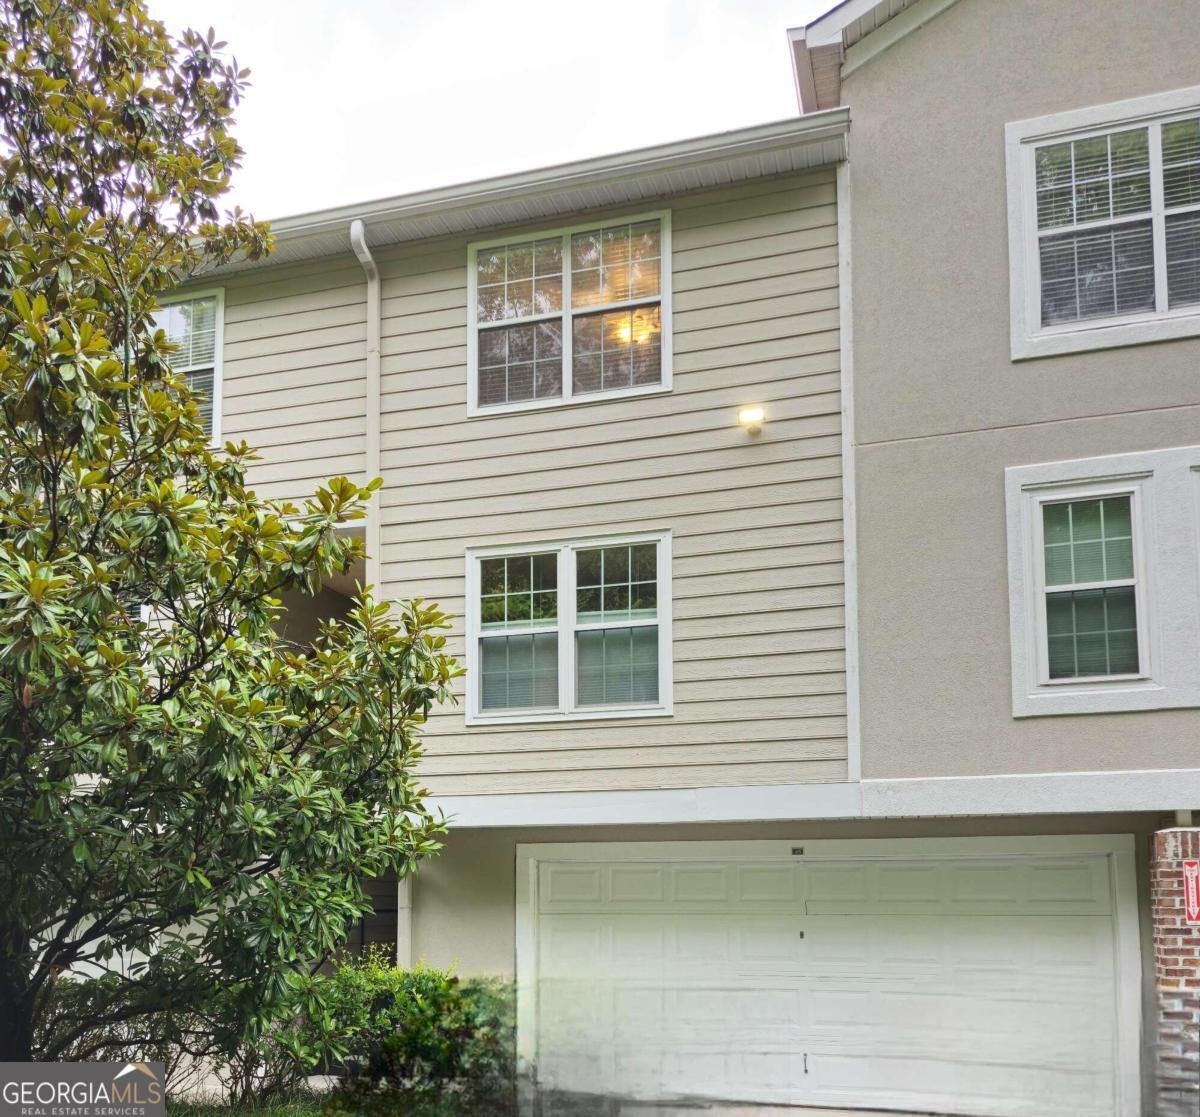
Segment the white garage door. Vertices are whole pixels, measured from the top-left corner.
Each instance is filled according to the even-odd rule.
[[[653,1099],[698,1097],[731,1101],[927,1110],[954,1114],[1109,1117],[1117,1113],[1117,971],[1110,863],[1106,854],[1011,858],[813,859],[798,851],[787,860],[647,860],[644,846],[638,860],[554,860],[551,854],[531,862],[529,940],[521,981],[535,977],[521,1024],[536,1033],[522,1042],[541,1084],[554,1088]]]

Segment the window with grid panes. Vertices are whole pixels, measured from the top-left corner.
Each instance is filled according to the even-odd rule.
[[[1043,503],[1042,508],[1043,563],[1045,595],[1046,659],[1051,680],[1137,674],[1140,666],[1137,614],[1137,592],[1131,495],[1122,494],[1101,498]]]
[[[576,552],[576,703],[582,706],[658,701],[657,546],[653,542],[582,549]]]
[[[1200,114],[1036,145],[1034,156],[1037,252],[1042,327],[1168,312],[1200,305]]]
[[[472,408],[481,410],[536,406],[658,389],[664,385],[664,299],[668,269],[665,214],[642,219],[600,223],[471,249],[473,340],[471,361]]]
[[[195,397],[205,431],[212,439],[218,430],[214,412],[218,384],[220,356],[218,352],[218,318],[221,308],[220,295],[212,294],[167,303],[154,317],[154,322],[179,349],[169,359],[173,372],[184,380]]]
[[[480,563],[480,623],[479,658],[481,709],[489,711],[502,710],[552,708],[558,705],[557,555],[553,553],[484,558]]]
[[[470,556],[474,572],[468,609],[470,709],[482,716],[506,716],[514,713],[576,715],[596,711],[664,709],[663,669],[670,633],[664,625],[664,591],[669,553],[667,536],[645,538],[563,544],[550,549]]]

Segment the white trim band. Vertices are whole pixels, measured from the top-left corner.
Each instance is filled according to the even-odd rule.
[[[1100,772],[1066,772],[974,777],[947,777],[869,780],[862,782],[863,816],[874,818],[1067,814],[1101,812],[1171,811],[1200,805],[1200,769],[1165,769]]]
[[[441,809],[458,827],[534,827],[574,825],[787,820],[801,818],[852,818],[860,815],[859,785],[847,784],[801,784],[619,791],[528,793],[438,797],[427,800],[432,810]]]
[[[565,826],[942,817],[966,817],[1154,811],[1161,812],[1200,808],[1200,768],[864,780],[860,783],[767,785],[627,791],[528,793],[434,797],[427,802],[434,811],[441,810],[455,826],[466,828],[531,828]]]

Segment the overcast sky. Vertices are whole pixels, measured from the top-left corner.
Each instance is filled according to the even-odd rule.
[[[797,113],[785,32],[833,6],[831,0],[524,0],[152,0],[149,8],[172,29],[213,26],[242,64],[251,68],[253,85],[239,110],[236,134],[247,154],[230,197],[260,218],[271,218],[792,117]]]

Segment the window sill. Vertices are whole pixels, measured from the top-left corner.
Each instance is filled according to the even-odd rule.
[[[619,719],[632,720],[673,716],[673,709],[668,706],[632,706],[617,708],[608,707],[592,710],[525,712],[509,714],[481,714],[467,715],[464,720],[467,727],[538,724],[561,722],[587,722]]]
[[[1200,336],[1200,307],[1194,307],[1174,314],[1122,321],[1106,320],[1092,324],[1081,324],[1076,328],[1042,331],[1024,336],[1019,329],[1014,329],[1012,337],[1012,357],[1014,361],[1145,344]]]
[[[520,403],[483,406],[468,403],[467,414],[469,419],[481,419],[502,415],[573,408],[624,399],[667,394],[672,390],[669,376],[665,376],[663,383],[634,388],[577,395],[564,399],[534,400]]]
[[[1192,687],[1166,686],[1151,679],[1137,680],[1109,680],[1042,688],[1022,694],[1013,694],[1013,718],[1134,712],[1200,707],[1200,689]]]

